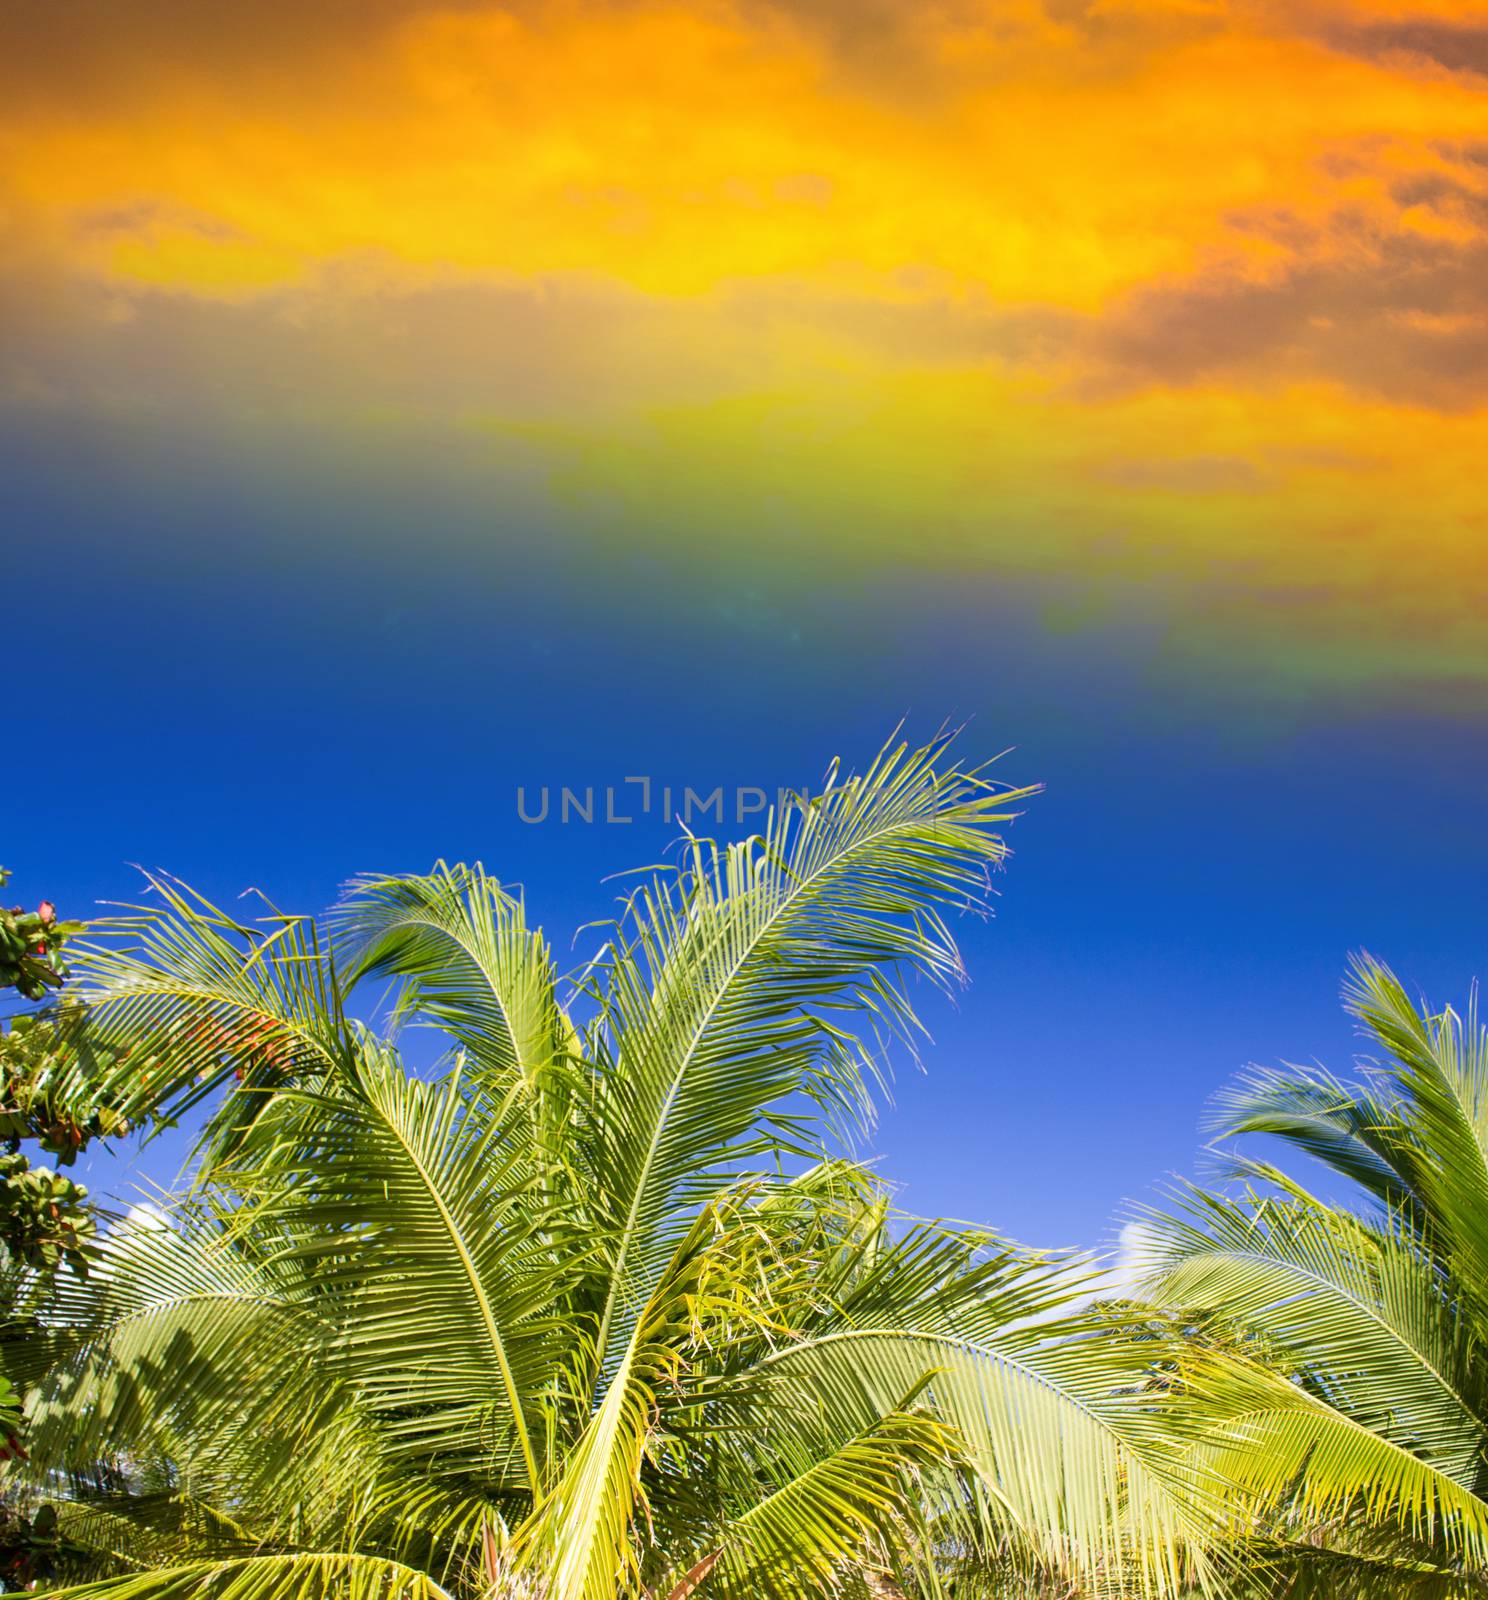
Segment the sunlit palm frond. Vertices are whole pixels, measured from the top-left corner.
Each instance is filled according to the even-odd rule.
[[[635,1326],[605,1395],[569,1451],[559,1476],[518,1534],[513,1548],[514,1569],[541,1587],[545,1600],[609,1600],[624,1584],[639,1579],[639,1565],[631,1534],[645,1510],[641,1487],[641,1461],[663,1383],[680,1383],[710,1323],[737,1307],[748,1290],[736,1274],[731,1256],[734,1240],[711,1209],[703,1210],[680,1242]]]
[[[344,1066],[333,1092],[285,1091],[286,1125],[265,1117],[244,1145],[241,1165],[225,1172],[249,1202],[245,1226],[288,1229],[279,1259],[293,1261],[311,1284],[336,1295],[341,1328],[336,1351],[364,1409],[378,1418],[387,1448],[441,1476],[470,1475],[496,1488],[518,1482],[531,1496],[541,1494],[542,1396],[574,1329],[554,1311],[564,1287],[583,1267],[583,1242],[569,1230],[570,1251],[555,1253],[548,1244],[564,1219],[538,1202],[525,1144],[510,1145],[486,1098],[469,1094],[458,1067],[435,1083],[409,1077],[393,1053],[367,1043]]]
[[[1473,1600],[1488,1593],[1488,1578],[1440,1552],[1404,1537],[1388,1526],[1362,1527],[1345,1519],[1331,1526],[1297,1527],[1294,1541],[1280,1535],[1255,1538],[1248,1542],[1245,1563],[1232,1576],[1231,1600]]]
[[[218,1229],[186,1219],[176,1226],[154,1213],[118,1225],[103,1242],[88,1280],[58,1281],[48,1314],[65,1354],[39,1382],[28,1407],[30,1451],[36,1470],[170,1441],[170,1453],[178,1462],[193,1455],[199,1468],[251,1434],[258,1454],[267,1458],[277,1438],[285,1455],[304,1450],[344,1404],[334,1359],[335,1330],[303,1294],[242,1252]]]
[[[62,1501],[56,1505],[59,1529],[69,1545],[75,1547],[67,1566],[71,1581],[114,1576],[177,1564],[187,1557],[208,1560],[255,1553],[255,1542],[240,1525],[208,1504],[175,1489],[150,1493],[115,1493],[88,1499]]]
[[[1270,1340],[1283,1360],[1350,1417],[1400,1443],[1469,1490],[1480,1480],[1487,1394],[1478,1371],[1474,1342],[1437,1267],[1408,1230],[1372,1225],[1293,1191],[1244,1204],[1189,1190],[1182,1208],[1167,1216],[1152,1214],[1143,1225],[1152,1293],[1170,1305],[1217,1310],[1229,1324]]]
[[[1357,961],[1345,999],[1371,1035],[1391,1054],[1389,1073],[1399,1093],[1414,1148],[1421,1150],[1416,1184],[1439,1247],[1448,1253],[1461,1290],[1472,1294],[1483,1314],[1488,1314],[1488,1030],[1479,1021],[1475,995],[1465,1018],[1448,1008],[1436,1014],[1415,1006],[1391,970],[1367,957]]]
[[[944,1469],[956,1448],[948,1430],[928,1413],[895,1409],[847,1437],[815,1450],[799,1439],[795,1449],[776,1461],[766,1491],[752,1502],[732,1507],[718,1549],[718,1561],[707,1592],[736,1597],[765,1596],[777,1600],[805,1600],[809,1595],[832,1596],[841,1591],[845,1563],[883,1552],[885,1540],[907,1540],[906,1525],[917,1496],[919,1469]]]
[[[928,1283],[895,1304],[893,1272],[874,1274],[867,1294],[846,1301],[841,1317],[764,1358],[763,1369],[796,1389],[804,1406],[825,1405],[835,1418],[883,1416],[906,1388],[923,1383],[925,1403],[955,1432],[970,1472],[983,1543],[1013,1538],[1045,1566],[1081,1583],[1116,1574],[1136,1593],[1177,1593],[1194,1574],[1206,1571],[1205,1547],[1218,1515],[1211,1488],[1185,1458],[1185,1421],[1168,1406],[1153,1379],[1161,1352],[1098,1312],[1067,1315],[1075,1290],[1066,1272],[1005,1254],[956,1286]],[[1062,1320],[1049,1315],[1060,1304],[1067,1309]]]
[[[1394,1440],[1345,1414],[1308,1386],[1229,1350],[1219,1354],[1197,1351],[1184,1370],[1185,1391],[1202,1410],[1208,1424],[1195,1458],[1225,1486],[1235,1530],[1249,1532],[1284,1510],[1306,1527],[1325,1528],[1344,1518],[1362,1528],[1399,1529],[1412,1539],[1438,1545],[1481,1570],[1488,1562],[1488,1504],[1438,1467]]]
[[[90,1280],[57,1295],[50,1314],[68,1337],[56,1341],[63,1354],[37,1382],[29,1397],[25,1479],[41,1487],[62,1478],[86,1483],[98,1461],[109,1465],[107,1476],[137,1490],[184,1492],[199,1503],[237,1507],[268,1543],[301,1540],[308,1532],[347,1526],[382,1470],[382,1456],[358,1414],[325,1303],[317,1304],[287,1277],[254,1260],[219,1228],[187,1218],[177,1227],[152,1218],[122,1225],[106,1240]]]
[[[864,775],[833,782],[821,797],[774,812],[764,835],[723,849],[697,841],[674,876],[657,878],[630,899],[604,993],[605,1019],[615,1067],[602,1080],[591,1159],[613,1242],[598,1351],[603,1370],[611,1369],[690,1215],[728,1169],[807,1137],[786,1115],[785,1101],[804,1092],[837,1113],[864,1114],[883,1036],[910,1037],[917,1025],[896,974],[911,969],[942,983],[960,978],[962,964],[942,909],[985,905],[988,869],[1007,853],[997,829],[1027,792],[998,788],[977,773],[945,761],[943,741],[914,753],[901,746],[887,750]]]
[[[781,1353],[776,1370],[799,1377],[839,1414],[878,1410],[895,1385],[928,1377],[927,1400],[960,1435],[993,1524],[1010,1527],[1054,1565],[1075,1577],[1118,1568],[1144,1591],[1171,1593],[1181,1587],[1187,1566],[1200,1560],[1207,1527],[1196,1482],[1175,1460],[1174,1439],[1146,1413],[1147,1398],[1131,1390],[1138,1376],[1127,1353],[1116,1363],[1101,1349],[1083,1350],[1075,1339],[1038,1348],[1007,1347],[897,1330],[865,1330],[822,1337]]]
[[[101,1096],[132,1121],[147,1113],[178,1117],[229,1081],[248,1091],[231,1097],[215,1128],[219,1146],[229,1143],[277,1087],[333,1071],[350,1038],[340,985],[313,921],[274,914],[262,928],[243,924],[167,878],[150,876],[149,883],[160,904],[92,926],[98,937],[69,951],[87,1014],[79,1070],[90,1073]]]
[[[1140,1228],[1153,1293],[1201,1330],[1183,1365],[1182,1386],[1207,1428],[1194,1457],[1226,1486],[1235,1527],[1273,1574],[1274,1586],[1249,1592],[1348,1597],[1382,1594],[1460,1596],[1483,1592],[1488,1568],[1488,1387],[1480,1371],[1488,1298],[1488,1038],[1471,1006],[1466,1017],[1414,1004],[1390,969],[1362,956],[1344,995],[1380,1055],[1354,1084],[1295,1068],[1253,1076],[1221,1104],[1222,1134],[1271,1134],[1356,1182],[1374,1204],[1364,1216],[1321,1202],[1279,1168],[1244,1159],[1235,1166],[1250,1186],[1238,1201],[1191,1191],[1168,1217],[1149,1217]]]
[[[390,1559],[357,1553],[294,1552],[180,1564],[52,1590],[58,1600],[452,1600],[448,1593],[424,1573]]]
[[[1215,1097],[1211,1126],[1220,1139],[1228,1140],[1247,1135],[1271,1135],[1323,1162],[1373,1196],[1389,1211],[1419,1221],[1424,1214],[1414,1169],[1422,1154],[1407,1124],[1401,1118],[1398,1101],[1376,1084],[1348,1084],[1319,1069],[1286,1068],[1253,1070]]]
[[[439,863],[430,875],[366,876],[353,880],[331,915],[348,983],[384,973],[405,980],[397,1014],[426,1019],[449,1033],[467,1053],[497,1100],[519,1093],[535,1108],[556,1097],[549,1113],[561,1115],[567,1083],[561,1066],[578,1051],[578,1038],[559,1002],[551,953],[541,933],[527,926],[523,902],[489,878],[482,867]]]

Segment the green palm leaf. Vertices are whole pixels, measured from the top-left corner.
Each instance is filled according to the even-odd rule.
[[[802,1600],[808,1595],[831,1596],[841,1591],[845,1563],[872,1550],[911,1518],[919,1469],[943,1469],[953,1456],[954,1442],[944,1427],[928,1414],[897,1409],[825,1449],[795,1451],[794,1468],[757,1500],[732,1511],[708,1592],[744,1597],[758,1595],[781,1600]]]
[[[1418,1151],[1416,1183],[1438,1240],[1449,1252],[1463,1287],[1488,1311],[1488,1030],[1479,1023],[1475,999],[1465,1019],[1448,1009],[1434,1015],[1414,1006],[1396,976],[1380,963],[1361,957],[1346,995],[1351,1008],[1393,1059],[1393,1073],[1412,1134],[1411,1152]]]
[[[1408,1233],[1369,1225],[1289,1189],[1283,1198],[1245,1205],[1191,1191],[1185,1212],[1150,1218],[1144,1227],[1153,1293],[1172,1304],[1219,1310],[1230,1323],[1266,1334],[1339,1408],[1409,1447],[1467,1489],[1478,1481],[1485,1430],[1482,1383],[1475,1370],[1476,1352],[1447,1295],[1439,1270]]]
[[[385,1558],[353,1553],[298,1552],[183,1564],[52,1590],[59,1600],[196,1600],[334,1600],[452,1600],[447,1592],[422,1572]]]
[[[353,1038],[344,1010],[342,989],[312,921],[273,914],[266,930],[245,925],[165,877],[148,877],[161,905],[92,926],[110,940],[79,945],[73,962],[86,1011],[77,1067],[99,1086],[98,1094],[132,1122],[148,1113],[179,1118],[227,1082],[239,1082],[245,1092],[231,1096],[213,1126],[216,1148],[227,1149],[279,1086],[333,1072]]]
[[[823,1335],[784,1350],[771,1361],[775,1371],[800,1383],[804,1403],[824,1401],[835,1415],[883,1415],[902,1385],[924,1383],[927,1403],[956,1431],[983,1495],[985,1515],[1076,1581],[1119,1569],[1142,1591],[1175,1592],[1187,1581],[1189,1566],[1203,1567],[1203,1546],[1214,1525],[1198,1476],[1183,1464],[1172,1429],[1138,1385],[1144,1375],[1126,1342],[1058,1330],[1036,1338],[1028,1334],[976,1339],[896,1327],[871,1327]]]
[[[517,1093],[536,1106],[566,1087],[560,1065],[578,1052],[578,1037],[558,1001],[555,972],[546,940],[527,926],[523,904],[486,876],[483,868],[439,863],[429,876],[364,876],[353,881],[333,913],[347,983],[384,973],[406,980],[397,1013],[426,1019],[448,1031],[488,1080],[488,1091],[499,1100]]]
[[[279,1116],[262,1118],[235,1165],[224,1172],[249,1202],[253,1230],[277,1224],[288,1232],[278,1260],[293,1259],[314,1285],[336,1294],[344,1330],[337,1347],[363,1406],[380,1418],[387,1446],[443,1475],[473,1475],[499,1489],[514,1477],[534,1496],[542,1491],[540,1396],[551,1382],[565,1325],[551,1314],[555,1301],[582,1266],[582,1251],[555,1256],[546,1242],[559,1221],[547,1207],[528,1205],[535,1183],[525,1143],[511,1143],[483,1096],[471,1097],[459,1068],[434,1084],[408,1077],[392,1054],[367,1046],[345,1065],[332,1093],[284,1091]]]
[[[1329,1166],[1374,1196],[1386,1209],[1419,1219],[1424,1213],[1414,1171],[1419,1154],[1407,1124],[1400,1117],[1398,1104],[1371,1086],[1345,1084],[1328,1073],[1290,1067],[1273,1070],[1255,1069],[1216,1098],[1212,1126],[1223,1140],[1250,1134],[1275,1136]]]
[[[1242,1161],[1250,1186],[1238,1201],[1191,1192],[1174,1215],[1143,1223],[1153,1291],[1204,1330],[1182,1371],[1186,1391],[1207,1427],[1194,1459],[1228,1486],[1236,1533],[1254,1541],[1287,1593],[1349,1596],[1388,1593],[1458,1596],[1483,1592],[1488,1580],[1488,1396],[1481,1365],[1488,1310],[1488,1038],[1471,1006],[1466,1016],[1415,1005],[1389,969],[1367,957],[1357,960],[1345,999],[1384,1058],[1354,1085],[1317,1071],[1254,1075],[1222,1105],[1222,1132],[1272,1134],[1357,1182],[1373,1205],[1364,1217],[1322,1203],[1274,1166]]]
[[[1347,1516],[1363,1525],[1402,1529],[1410,1538],[1439,1543],[1480,1569],[1488,1562],[1488,1504],[1437,1466],[1330,1405],[1325,1399],[1277,1372],[1228,1352],[1221,1360],[1197,1358],[1185,1373],[1189,1391],[1205,1408],[1210,1425],[1197,1456],[1228,1488],[1237,1529],[1284,1508],[1305,1526],[1326,1527]]]
[[[786,806],[761,836],[723,850],[697,842],[683,867],[633,895],[603,995],[612,1061],[597,1108],[599,1131],[591,1157],[614,1241],[596,1351],[606,1369],[613,1365],[694,1208],[731,1166],[775,1152],[802,1130],[779,1113],[782,1101],[804,1091],[838,1112],[865,1114],[882,1036],[911,1037],[917,1024],[894,974],[908,967],[944,984],[961,978],[960,956],[939,907],[985,905],[987,869],[1007,854],[995,827],[1029,791],[1003,791],[955,764],[937,768],[940,744],[912,753],[902,746],[887,750],[865,774],[835,783],[816,801]]]

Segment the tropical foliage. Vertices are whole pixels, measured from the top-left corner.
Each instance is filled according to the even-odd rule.
[[[80,1245],[93,1224],[85,1189],[45,1167],[32,1169],[21,1141],[34,1138],[64,1161],[71,1160],[87,1135],[60,1106],[54,1093],[67,1073],[59,1072],[58,1027],[43,1018],[25,1013],[0,1022],[0,1239],[7,1261],[50,1269],[70,1250],[79,1266],[84,1260]],[[55,905],[44,899],[32,913],[17,905],[0,911],[0,991],[15,990],[25,1001],[38,1001],[59,988],[68,975],[61,949],[82,925],[58,920]],[[0,1370],[0,1461],[22,1457],[19,1398],[7,1375]],[[0,1570],[4,1570],[13,1528],[0,1518]],[[0,866],[0,889],[9,885],[10,871]],[[33,1531],[27,1522],[22,1536],[29,1541]]]
[[[81,1002],[7,1038],[6,1111],[65,1155],[99,1133],[194,1112],[205,1126],[191,1185],[51,1254],[10,1241],[8,1346],[28,1416],[0,1510],[0,1584],[60,1586],[77,1600],[744,1600],[1061,1600],[1200,1595],[1246,1600],[1459,1600],[1488,1594],[1488,1040],[1476,1016],[1416,1007],[1387,968],[1361,960],[1347,996],[1380,1058],[1353,1082],[1295,1068],[1253,1073],[1219,1103],[1230,1181],[1142,1218],[1140,1297],[1121,1301],[1080,1262],[1028,1253],[987,1232],[907,1216],[853,1152],[889,1063],[922,1035],[911,992],[962,982],[954,919],[984,912],[1006,825],[1024,799],[938,746],[893,750],[729,848],[689,839],[674,866],[643,875],[580,970],[565,978],[521,899],[473,865],[355,880],[326,918],[235,919],[169,880],[74,952]],[[1349,1203],[1313,1193],[1294,1169],[1236,1154],[1233,1140],[1264,1134],[1326,1169]]]
[[[1389,969],[1368,958],[1358,963],[1346,996],[1380,1058],[1355,1082],[1294,1068],[1255,1073],[1220,1102],[1223,1136],[1268,1134],[1342,1178],[1358,1197],[1352,1208],[1330,1204],[1278,1166],[1236,1158],[1245,1189],[1237,1199],[1191,1190],[1173,1213],[1144,1224],[1157,1296],[1190,1309],[1213,1350],[1192,1363],[1195,1395],[1209,1412],[1208,1459],[1226,1480],[1235,1525],[1252,1539],[1250,1563],[1261,1592],[1289,1595],[1457,1597],[1488,1594],[1488,1038],[1473,1004],[1466,1016],[1416,1006]]]
[[[984,911],[1006,824],[1023,798],[936,747],[888,750],[872,767],[774,815],[764,834],[726,848],[690,840],[676,866],[646,876],[625,900],[596,957],[567,980],[520,900],[475,866],[357,880],[324,923],[276,913],[246,925],[171,883],[79,953],[93,1084],[117,1117],[210,1108],[195,1182],[183,1196],[136,1212],[91,1249],[92,1271],[53,1273],[27,1351],[30,1502],[56,1502],[59,1563],[88,1596],[293,1600],[315,1596],[772,1597],[1173,1592],[1207,1578],[1216,1511],[1195,1467],[1160,1336],[1091,1304],[1070,1263],[1030,1256],[985,1233],[906,1217],[850,1151],[893,1050],[915,1048],[911,985],[961,982],[953,919]],[[439,1030],[448,1048],[434,1069],[413,1070],[400,1047],[416,1023]],[[354,1019],[353,1006],[375,984],[391,985],[390,1026],[381,1034]]]
[[[67,1013],[22,1014],[0,1023],[0,1233],[10,1258],[49,1269],[68,1252],[82,1264],[81,1242],[93,1229],[85,1189],[47,1167],[32,1168],[21,1142],[35,1139],[63,1165],[71,1161],[93,1133],[123,1131],[117,1120],[99,1103],[80,1108],[76,1054],[66,1046]],[[13,989],[29,1002],[42,999],[60,988],[69,973],[61,953],[64,945],[81,931],[80,923],[59,921],[53,903],[44,899],[33,913],[18,905],[0,912],[0,990]],[[0,888],[8,884],[10,872],[0,867]]]

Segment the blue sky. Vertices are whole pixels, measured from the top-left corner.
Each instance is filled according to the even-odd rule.
[[[134,456],[77,440],[73,451],[13,448],[4,468],[15,539],[5,560],[13,607],[13,771],[0,839],[19,899],[53,898],[68,916],[135,893],[131,861],[168,870],[224,901],[253,885],[290,909],[321,908],[351,873],[474,858],[518,884],[559,949],[616,894],[604,876],[657,858],[671,832],[655,819],[625,827],[521,823],[516,787],[617,784],[634,772],[697,788],[809,783],[835,754],[862,763],[902,717],[913,735],[962,721],[968,757],[1004,751],[1004,776],[1047,785],[1015,827],[996,920],[962,929],[973,983],[953,1007],[927,994],[925,1074],[903,1065],[876,1144],[883,1170],[915,1210],[975,1219],[1042,1246],[1103,1241],[1123,1205],[1195,1162],[1206,1099],[1247,1061],[1317,1058],[1346,1067],[1355,1044],[1336,997],[1349,950],[1367,946],[1436,999],[1460,998],[1481,964],[1478,927],[1488,876],[1479,837],[1488,770],[1480,726],[1468,719],[1277,687],[1243,667],[1186,680],[1166,666],[1164,608],[1139,587],[1095,596],[1077,616],[1027,578],[956,587],[924,577],[907,548],[901,571],[796,580],[784,561],[756,572],[738,551],[662,569],[650,555],[584,545],[533,506],[505,505],[497,560],[475,509],[441,500],[431,481],[374,486],[254,477],[248,466],[204,457],[153,477]],[[83,1179],[106,1191],[141,1175],[169,1180],[179,1142],[85,1159]]]

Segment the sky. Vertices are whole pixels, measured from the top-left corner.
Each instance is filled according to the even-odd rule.
[[[962,930],[973,985],[951,1006],[927,995],[925,1072],[904,1064],[872,1152],[912,1208],[985,1222],[1038,1245],[1097,1243],[1169,1174],[1195,1171],[1207,1099],[1249,1060],[1350,1060],[1356,1044],[1336,1000],[1349,950],[1370,948],[1437,1000],[1462,997],[1479,971],[1488,763],[1488,4],[1377,0],[511,0],[317,0],[232,7],[77,0],[0,15],[0,503],[11,650],[10,783],[0,805],[0,849],[18,896],[78,914],[137,893],[131,862],[169,870],[227,902],[252,885],[286,908],[315,910],[354,872],[474,858],[518,884],[559,948],[614,901],[613,872],[659,858],[673,832],[655,815],[624,824],[521,820],[518,787],[809,785],[834,756],[864,764],[899,721],[925,739],[948,721],[1009,780],[1046,786],[1015,825],[996,918]],[[95,1185],[171,1176],[168,1142],[93,1160]]]

